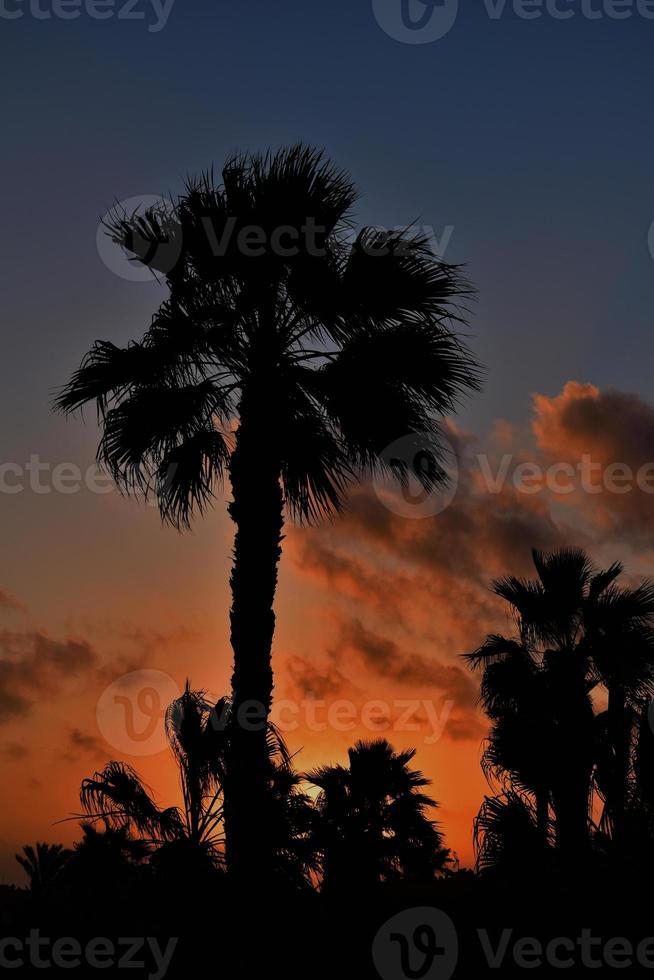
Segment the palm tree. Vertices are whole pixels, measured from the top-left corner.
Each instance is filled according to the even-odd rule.
[[[271,858],[253,842],[265,840],[260,821],[268,791],[266,729],[273,689],[271,654],[275,621],[273,609],[285,514],[305,522],[342,509],[347,488],[365,469],[382,464],[382,450],[400,437],[413,436],[431,460],[416,473],[428,490],[444,478],[438,420],[454,408],[461,393],[478,389],[478,372],[472,356],[453,328],[465,318],[455,301],[471,292],[458,269],[434,257],[425,235],[365,228],[352,239],[352,206],[358,194],[350,179],[311,148],[296,146],[265,155],[230,158],[217,185],[211,172],[189,182],[177,203],[148,210],[145,216],[116,212],[107,229],[116,242],[156,273],[162,261],[159,246],[172,238],[179,244],[180,259],[164,275],[169,294],[142,340],[120,349],[108,341],[97,341],[56,402],[67,413],[95,401],[103,427],[98,455],[123,490],[156,494],[163,519],[181,528],[206,507],[225,474],[231,485],[229,512],[236,527],[232,573],[231,641],[234,654],[232,689],[234,732],[230,744],[226,813],[229,863],[244,879],[264,872]],[[393,467],[406,479],[411,463],[397,459]],[[247,248],[254,230],[258,246]]]
[[[53,845],[43,842],[37,842],[35,846],[27,845],[22,848],[23,853],[15,855],[17,861],[27,874],[30,882],[30,888],[32,892],[40,894],[52,886],[63,870],[70,858],[71,852],[58,843]]]
[[[628,832],[636,862],[645,855],[651,867],[654,854],[653,842],[654,838],[654,730],[652,724],[652,703],[644,700],[635,712],[636,716],[634,745],[633,776],[630,795],[627,806],[627,812],[629,820]]]
[[[100,925],[104,929],[111,929],[116,917],[126,908],[131,908],[133,917],[137,910],[146,911],[147,903],[144,899],[150,876],[149,864],[150,848],[147,842],[131,836],[128,827],[94,819],[81,822],[82,838],[76,844],[63,876],[65,907],[71,910],[81,929],[96,930]]]
[[[318,814],[315,830],[315,843],[322,860],[323,886],[326,890],[349,888],[371,888],[377,883],[401,877],[430,877],[445,869],[450,859],[450,852],[443,847],[442,835],[437,826],[427,815],[428,810],[438,805],[421,790],[430,783],[420,772],[409,767],[416,750],[396,752],[385,739],[371,742],[358,741],[349,751],[349,766],[326,766],[307,774],[307,780],[320,789],[316,803]]]
[[[493,723],[482,759],[482,766],[490,785],[497,781],[504,788],[508,777],[509,795],[533,796],[537,830],[542,844],[548,844],[550,829],[550,809],[553,780],[552,767],[552,713],[546,675],[530,649],[521,642],[498,635],[490,635],[478,651],[465,657],[473,667],[484,666],[480,695],[480,699],[486,713]]]
[[[69,866],[74,877],[85,878],[119,877],[119,872],[124,872],[143,865],[150,853],[148,842],[131,836],[128,825],[120,825],[110,820],[102,821],[103,829],[99,828],[97,819],[81,822],[82,839],[75,844]]]
[[[151,790],[128,764],[116,761],[109,761],[102,770],[82,782],[80,797],[84,813],[92,822],[101,821],[114,830],[124,830],[151,845],[162,847],[173,842],[186,841],[218,862],[218,846],[222,839],[218,831],[222,815],[222,800],[224,779],[225,737],[223,726],[214,723],[214,718],[220,718],[226,706],[222,701],[214,707],[206,699],[203,692],[192,691],[187,683],[184,693],[168,707],[165,720],[167,736],[178,767],[183,803],[183,807],[160,808],[155,801]]]
[[[591,806],[591,778],[601,752],[602,737],[591,695],[600,684],[609,692],[608,737],[610,763],[602,756],[603,786],[607,786],[607,767],[611,770],[606,797],[608,814],[625,813],[631,732],[624,700],[635,703],[651,690],[654,662],[651,622],[654,611],[654,591],[648,581],[635,589],[620,590],[614,582],[623,570],[619,563],[599,572],[582,549],[562,549],[547,556],[535,550],[532,554],[538,578],[528,581],[511,576],[494,582],[494,591],[510,603],[518,624],[519,636],[514,639],[491,635],[480,649],[466,657],[473,667],[484,667],[481,700],[494,723],[486,758],[509,777],[510,786],[534,794],[541,834],[545,827],[550,798],[556,815],[557,845],[569,855],[579,855],[588,844]]]
[[[604,588],[592,595],[586,615],[586,627],[596,678],[604,687],[608,695],[605,738],[610,748],[608,761],[605,755],[605,803],[603,823],[609,830],[616,847],[625,844],[625,820],[629,804],[629,786],[632,763],[634,730],[638,727],[642,704],[654,695],[654,583],[646,580],[634,588],[619,589],[614,581],[623,572],[623,566],[617,562],[607,573]]]
[[[201,871],[222,868],[224,864],[224,799],[225,765],[231,728],[229,724],[230,704],[225,697],[212,706],[203,692],[191,690],[187,682],[185,692],[168,707],[165,720],[167,736],[178,767],[183,806],[163,809],[156,804],[152,791],[132,768],[125,763],[112,761],[92,777],[83,781],[80,794],[83,810],[91,825],[101,821],[110,832],[123,833],[155,850],[152,861],[159,868],[174,869],[181,865]],[[264,825],[278,876],[297,886],[307,883],[316,866],[310,840],[312,803],[299,789],[300,780],[282,738],[270,722],[267,741],[269,788]]]
[[[486,797],[474,822],[474,835],[477,858],[477,869],[480,873],[499,872],[506,878],[531,876],[538,867],[537,859],[546,857],[547,853],[537,815],[528,797],[511,789],[494,797]]]

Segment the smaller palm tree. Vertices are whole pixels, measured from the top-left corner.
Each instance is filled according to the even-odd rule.
[[[186,841],[220,861],[219,845],[222,839],[219,830],[222,814],[225,744],[224,727],[217,723],[226,708],[224,700],[213,706],[208,702],[203,692],[192,691],[187,683],[184,693],[169,706],[165,720],[168,740],[178,766],[183,806],[161,809],[155,801],[153,793],[133,768],[123,762],[111,761],[99,772],[82,782],[80,797],[85,816],[92,822],[102,821],[111,829],[124,830],[155,847],[161,847],[174,842]]]
[[[486,797],[474,822],[474,839],[477,862],[477,871],[481,873],[499,873],[506,878],[521,877],[532,874],[545,864],[548,853],[538,822],[535,808],[529,797],[508,788],[504,793],[494,797]]]
[[[533,550],[532,555],[537,577],[531,580],[508,576],[493,583],[493,591],[509,603],[518,627],[517,637],[490,636],[478,650],[465,657],[473,668],[482,668],[481,701],[493,724],[484,760],[487,768],[521,796],[528,792],[534,800],[541,842],[548,843],[550,806],[554,809],[557,845],[574,861],[588,848],[593,822],[593,791],[597,791],[604,805],[602,829],[615,843],[624,842],[633,772],[634,734],[639,704],[654,693],[654,584],[646,580],[635,588],[620,588],[616,583],[624,568],[619,562],[599,571],[582,549],[564,548],[547,555]],[[592,694],[603,687],[608,697],[607,712],[597,716]]]
[[[81,840],[75,844],[67,869],[71,871],[73,878],[93,873],[106,879],[107,873],[113,877],[118,877],[120,871],[142,866],[149,855],[149,847],[146,841],[132,837],[127,826],[113,826],[106,822],[101,830],[97,822],[83,821],[80,825],[83,835]]]
[[[41,893],[53,885],[70,859],[71,853],[60,844],[50,844],[43,842],[37,842],[35,846],[29,845],[24,846],[21,854],[15,854],[16,860],[25,871],[29,879],[31,892]]]
[[[441,832],[427,814],[438,804],[421,790],[430,783],[422,773],[409,767],[416,750],[396,752],[386,739],[370,742],[359,741],[349,752],[349,766],[323,766],[305,777],[320,790],[316,803],[317,817],[314,833],[316,849],[321,857],[324,889],[349,887],[366,888],[400,877],[428,878],[445,869],[450,859],[450,852],[444,848]]]
[[[153,792],[133,768],[122,762],[112,761],[92,777],[83,781],[80,796],[84,814],[91,822],[102,821],[109,830],[130,835],[153,849],[152,862],[162,872],[192,867],[197,871],[224,868],[224,791],[229,743],[231,703],[225,697],[213,705],[202,691],[192,691],[187,681],[184,693],[169,706],[165,718],[167,737],[178,767],[183,806],[162,809],[155,801]],[[275,857],[275,871],[295,885],[305,883],[316,870],[311,841],[312,802],[300,789],[300,778],[293,768],[292,761],[282,737],[270,723],[267,735],[270,792],[267,798],[264,826],[271,852]]]

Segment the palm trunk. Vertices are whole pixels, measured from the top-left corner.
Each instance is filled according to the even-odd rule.
[[[614,771],[612,775],[611,786],[607,803],[607,808],[610,815],[614,842],[619,846],[623,837],[627,798],[627,786],[629,775],[630,749],[630,732],[624,687],[619,684],[612,684],[609,690],[608,709],[609,735],[614,753]]]
[[[588,781],[585,774],[580,774],[576,780],[561,787],[555,799],[557,848],[564,858],[574,866],[586,853],[589,845],[589,834],[588,819],[589,797]]]
[[[544,846],[548,846],[549,830],[549,788],[540,788],[536,793],[536,807],[537,827],[540,840]]]
[[[270,406],[261,390],[254,389],[249,397],[244,393],[236,445],[229,465],[233,499],[228,510],[236,525],[231,579],[232,603],[230,618],[234,665],[232,680],[232,705],[225,799],[225,823],[228,867],[240,887],[249,892],[252,884],[268,874],[272,864],[272,853],[266,839],[269,786],[269,760],[267,748],[267,725],[272,700],[273,682],[271,652],[275,621],[273,610],[283,526],[283,497],[280,481],[280,468],[271,437]]]
[[[559,677],[557,693],[558,701],[556,712],[557,720],[553,758],[554,768],[552,776],[553,803],[556,819],[556,844],[559,852],[570,868],[583,865],[590,846],[590,817],[591,777],[593,765],[592,731],[593,716],[591,704],[586,692],[586,674],[584,661],[575,659],[575,650],[570,646],[567,655],[569,662]]]

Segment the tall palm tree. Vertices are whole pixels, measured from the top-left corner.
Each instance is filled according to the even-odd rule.
[[[371,742],[358,742],[349,751],[349,766],[327,766],[308,773],[306,779],[320,790],[316,803],[318,814],[315,832],[316,847],[321,856],[324,889],[369,888],[378,883],[398,877],[429,877],[446,868],[451,853],[443,847],[442,833],[428,815],[428,811],[438,805],[422,791],[430,782],[418,771],[408,766],[415,754],[415,749],[397,753],[385,739]]]
[[[24,846],[21,854],[15,854],[16,860],[27,874],[30,882],[30,888],[32,892],[40,894],[51,886],[59,876],[69,860],[72,853],[60,844],[50,844],[43,842],[37,842],[35,846],[29,845]]]
[[[234,729],[228,764],[227,831],[229,865],[246,879],[264,872],[271,857],[252,842],[265,839],[260,823],[267,791],[266,727],[273,691],[271,653],[275,621],[273,609],[285,514],[306,522],[341,509],[348,485],[366,469],[381,464],[381,452],[399,437],[415,436],[432,463],[415,468],[426,489],[444,479],[438,419],[453,409],[461,394],[479,387],[476,363],[454,329],[465,317],[455,302],[470,293],[459,269],[436,259],[424,235],[367,228],[352,237],[352,206],[358,194],[350,178],[311,148],[296,145],[273,154],[232,157],[217,184],[211,172],[189,182],[176,203],[149,210],[145,216],[117,212],[107,226],[111,236],[137,260],[161,274],[161,245],[172,240],[179,245],[179,260],[162,274],[169,292],[142,340],[120,349],[108,341],[97,341],[57,401],[67,413],[95,401],[103,429],[98,455],[123,490],[156,494],[163,519],[179,527],[187,526],[196,512],[202,512],[226,474],[232,487],[229,511],[236,527],[232,573],[231,641],[234,655],[232,686]],[[412,462],[396,460],[398,476],[406,478]]]

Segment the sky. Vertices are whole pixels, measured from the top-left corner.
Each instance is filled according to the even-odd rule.
[[[519,463],[575,466],[588,453],[603,467],[622,462],[636,474],[648,463],[653,441],[654,184],[652,180],[652,4],[592,0],[537,4],[446,2],[432,11],[410,0],[410,16],[426,15],[433,39],[403,25],[400,0],[175,1],[167,10],[149,0],[106,2],[101,20],[92,3],[2,0],[0,7],[3,84],[1,385],[0,757],[0,880],[15,880],[13,851],[32,839],[72,841],[76,823],[54,824],[77,810],[79,781],[109,758],[123,758],[142,772],[166,804],[176,800],[175,773],[157,740],[129,743],[107,704],[122,689],[146,721],[150,701],[137,702],[143,683],[157,704],[186,681],[220,696],[229,685],[228,580],[231,531],[223,500],[189,535],[162,528],[155,510],[102,491],[61,492],[61,465],[92,466],[97,440],[95,417],[66,421],[50,412],[51,398],[97,337],[123,343],[140,336],[164,294],[158,285],[121,279],[96,243],[99,217],[117,200],[179,192],[185,176],[221,163],[232,152],[302,141],[318,145],[351,174],[361,190],[356,222],[393,227],[413,222],[432,231],[447,260],[463,264],[477,291],[469,340],[485,369],[484,387],[450,422],[449,436],[460,460],[457,493],[441,513],[398,513],[386,490],[363,484],[343,521],[310,530],[288,529],[280,584],[275,649],[276,691],[299,768],[343,760],[354,738],[385,734],[397,747],[416,746],[418,764],[431,777],[448,843],[470,864],[472,819],[487,788],[479,768],[484,723],[475,706],[476,684],[458,656],[479,644],[487,631],[513,628],[487,588],[493,575],[528,571],[529,549],[571,543],[585,545],[600,563],[622,557],[634,579],[652,572],[652,496],[643,489],[559,492],[551,479],[526,488],[513,476]],[[355,724],[324,714],[339,701],[355,706]],[[502,487],[488,488],[506,455],[511,458]]]

